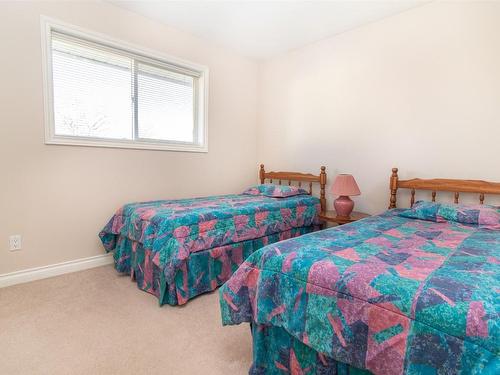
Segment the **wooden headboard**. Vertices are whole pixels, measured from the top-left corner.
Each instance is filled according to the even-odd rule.
[[[460,193],[472,193],[479,194],[479,200],[480,204],[484,204],[485,194],[500,194],[500,183],[496,182],[491,182],[480,180],[441,179],[422,179],[418,178],[407,180],[399,180],[398,175],[398,168],[393,168],[390,180],[390,200],[389,209],[396,208],[397,197],[396,196],[399,188],[410,189],[411,196],[410,201],[411,207],[415,202],[415,190],[424,190],[431,191],[432,201],[435,203],[437,191],[454,192],[454,203],[458,203]]]
[[[320,167],[320,175],[315,175],[307,173],[289,172],[266,172],[263,164],[261,164],[259,173],[260,183],[264,184],[267,178],[271,184],[273,180],[278,181],[278,184],[281,185],[283,181],[288,181],[288,185],[291,185],[292,181],[294,182],[298,182],[298,186],[301,187],[303,182],[309,183],[309,194],[312,195],[312,189],[313,183],[319,183],[320,187],[320,196],[321,210],[324,211],[326,210],[326,206],[325,189],[327,178],[325,170],[326,170],[325,166]]]

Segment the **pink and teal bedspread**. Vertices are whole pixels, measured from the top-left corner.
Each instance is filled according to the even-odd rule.
[[[252,324],[254,356],[251,374],[358,374],[371,373],[384,375],[417,374],[500,374],[500,230],[482,226],[442,220],[430,221],[398,216],[400,209],[391,211],[350,224],[313,233],[267,246],[252,254],[220,289],[222,322],[226,325],[248,322]]]
[[[157,296],[161,304],[167,303],[173,305],[186,303],[190,299],[202,293],[213,290],[227,280],[248,255],[261,247],[277,241],[308,233],[317,228],[320,204],[317,198],[306,195],[300,195],[284,198],[275,198],[258,195],[227,195],[192,199],[170,200],[128,204],[119,209],[100,233],[99,237],[107,251],[114,251],[115,267],[119,272],[128,273],[134,278],[140,288]]]

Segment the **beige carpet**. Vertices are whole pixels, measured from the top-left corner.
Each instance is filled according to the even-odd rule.
[[[139,290],[128,277],[118,275],[110,265],[76,273],[0,289],[0,374],[165,374],[247,374],[251,360],[250,330],[248,325],[222,327],[220,317],[217,293],[206,294],[196,298],[183,307],[159,306],[155,297]]]

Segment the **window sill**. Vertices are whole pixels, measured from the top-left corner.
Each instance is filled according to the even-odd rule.
[[[208,144],[202,145],[175,143],[169,143],[138,141],[105,140],[92,140],[69,138],[55,137],[44,141],[46,145],[80,146],[91,147],[117,148],[126,149],[148,150],[165,151],[188,152],[208,153]]]

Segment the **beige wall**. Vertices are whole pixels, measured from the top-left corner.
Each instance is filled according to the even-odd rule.
[[[458,2],[438,3],[434,2],[395,16],[339,35],[292,52],[262,65],[259,101],[258,159],[279,168],[315,171],[321,163],[327,166],[331,183],[334,175],[340,172],[354,174],[363,193],[356,200],[358,209],[373,213],[383,211],[388,205],[388,179],[391,167],[398,166],[402,177],[438,177],[500,180],[500,3]]]
[[[0,274],[18,270],[81,258],[103,253],[97,237],[98,232],[119,205],[131,201],[237,192],[257,180],[256,150],[256,90],[257,68],[256,64],[221,48],[106,3],[10,3],[0,2],[0,112]],[[57,146],[43,145],[44,128],[40,36],[40,18],[41,14],[145,47],[208,66],[210,70],[209,123],[209,154],[193,153]],[[24,248],[18,252],[8,252],[8,238],[9,234],[22,234]]]
[[[355,174],[363,194],[356,199],[358,209],[377,213],[387,206],[387,181],[391,166],[400,166],[402,176],[480,178],[500,181],[500,3],[432,3],[291,52],[261,65],[259,72],[255,63],[204,41],[105,3],[1,3],[0,7],[0,106],[2,114],[0,128],[0,274],[17,270],[102,254],[97,234],[117,206],[130,201],[236,192],[256,181],[256,162],[264,161],[269,168],[316,172],[321,164],[327,165],[331,183],[335,173],[346,172]],[[210,152],[206,154],[44,145],[42,73],[40,46],[40,13],[48,16],[123,40],[209,66],[210,70],[209,138]],[[9,234],[23,234],[23,251],[8,252]]]

